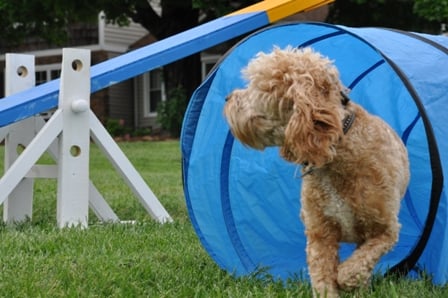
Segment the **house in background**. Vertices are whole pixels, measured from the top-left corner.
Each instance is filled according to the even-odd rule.
[[[100,120],[105,122],[109,119],[121,120],[125,126],[133,128],[149,128],[156,131],[159,127],[157,120],[157,104],[166,99],[162,75],[162,69],[155,69],[149,72],[99,91],[92,94],[91,99],[91,108]],[[100,12],[97,24],[79,24],[71,27],[69,33],[69,39],[64,47],[91,49],[91,61],[92,65],[115,57],[131,50],[139,48],[157,41],[147,30],[138,24],[131,22],[129,26],[125,27],[107,23],[103,14]],[[4,75],[5,53],[21,53],[34,55],[36,67],[36,84],[41,84],[59,77],[61,68],[62,56],[62,49],[57,47],[48,48],[48,44],[37,38],[30,38],[17,48],[0,48],[0,98],[4,98]],[[229,45],[219,45],[201,53],[201,61],[202,77],[204,78],[221,56],[229,47]],[[328,12],[328,6],[305,13],[300,13],[286,20],[313,20],[320,21],[324,20]]]
[[[165,100],[165,92],[162,77],[162,69],[156,69],[137,77],[117,84],[94,93],[91,98],[91,108],[104,123],[107,119],[120,119],[126,126],[134,128],[157,128],[157,106],[160,101]],[[131,50],[145,46],[157,40],[144,28],[138,24],[131,22],[129,26],[123,27],[105,22],[104,14],[99,14],[98,24],[81,24],[70,27],[69,38],[66,47],[81,48],[91,50],[91,61],[92,65],[115,57]],[[36,67],[36,84],[41,84],[60,77],[62,57],[62,48],[55,47],[49,48],[47,44],[36,38],[29,38],[21,45],[15,48],[0,49],[1,53],[0,58],[0,98],[4,98],[4,81],[5,53],[20,53],[34,55]],[[203,71],[205,77],[205,72],[211,68],[219,58],[217,54],[208,55],[203,53]]]
[[[91,61],[92,65],[96,64],[115,57],[128,51],[129,46],[148,34],[147,30],[138,24],[132,23],[126,27],[106,23],[104,15],[100,13],[97,24],[81,24],[72,26],[68,34],[69,38],[65,47],[82,48],[91,50]],[[128,80],[92,94],[91,101],[91,108],[100,119],[104,121],[110,118],[115,119],[123,119],[127,126],[135,126],[134,117],[135,98],[134,97],[134,85],[132,80]],[[61,68],[62,56],[62,49],[57,47],[48,48],[48,44],[36,38],[29,38],[17,48],[0,49],[3,55],[0,56],[0,97],[4,97],[4,69],[5,57],[4,53],[20,53],[35,55],[36,73],[36,84],[41,84],[59,77]]]

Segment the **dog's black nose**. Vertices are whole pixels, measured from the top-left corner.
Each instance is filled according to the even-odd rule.
[[[227,102],[230,98],[230,96],[226,96],[225,101]]]

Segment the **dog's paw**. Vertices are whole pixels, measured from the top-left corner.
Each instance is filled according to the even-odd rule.
[[[353,264],[353,262],[344,262],[338,266],[338,271],[337,282],[341,290],[350,291],[359,288],[366,287],[369,283],[371,276],[371,272],[359,264]]]
[[[313,298],[340,298],[339,293],[337,288],[324,288],[322,289],[314,289],[313,292]]]

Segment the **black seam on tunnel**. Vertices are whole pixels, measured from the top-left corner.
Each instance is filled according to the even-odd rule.
[[[448,54],[448,48],[447,48],[440,44],[434,41],[423,36],[412,32],[402,31],[397,29],[385,28],[383,29],[387,30],[401,34],[405,35],[410,37],[421,41],[428,44],[437,49],[441,51],[446,54]]]
[[[401,274],[406,275],[414,268],[418,260],[421,256],[425,248],[430,237],[437,213],[443,187],[443,172],[441,164],[440,156],[431,123],[427,115],[424,107],[417,93],[401,70],[395,63],[388,59],[389,63],[400,77],[415,101],[424,125],[428,143],[430,157],[430,161],[433,179],[432,183],[429,208],[423,231],[417,243],[409,255],[393,267],[388,270],[387,275],[394,274]],[[444,53],[448,54],[448,49],[447,49],[432,41],[419,35],[394,29],[394,30],[388,29],[391,31],[411,37],[426,43],[443,52]]]
[[[429,208],[423,231],[417,243],[409,254],[401,261],[386,272],[386,275],[397,274],[406,275],[415,267],[425,248],[430,237],[435,220],[440,200],[443,187],[443,174],[440,157],[435,136],[432,127],[431,123],[423,105],[416,91],[402,71],[393,61],[385,57],[387,61],[401,79],[414,101],[418,109],[423,122],[427,138],[430,161],[432,173],[432,182]]]

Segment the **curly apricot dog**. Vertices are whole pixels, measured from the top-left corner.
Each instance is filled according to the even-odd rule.
[[[339,77],[339,72],[329,59],[309,48],[299,49],[288,47],[284,49],[275,48],[271,53],[259,53],[242,72],[249,83],[246,88],[233,91],[225,104],[224,113],[234,136],[246,145],[261,150],[268,146],[279,146],[281,156],[288,161],[302,165],[301,216],[304,223],[307,240],[307,260],[314,296],[323,297],[338,297],[340,289],[348,290],[368,285],[374,267],[381,257],[392,248],[398,239],[400,226],[398,219],[400,203],[409,182],[409,168],[407,152],[400,138],[383,120],[370,114],[359,105],[349,101]],[[340,262],[338,252],[340,242],[357,243],[357,248],[347,260]]]

